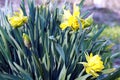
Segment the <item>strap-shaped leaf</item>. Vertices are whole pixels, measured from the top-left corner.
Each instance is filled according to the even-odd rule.
[[[11,60],[11,57],[10,52],[6,38],[8,36],[6,36],[4,31],[2,27],[0,27],[0,35],[2,38],[4,45],[5,50],[4,48],[6,58],[8,59],[6,60]]]
[[[75,80],[85,80],[90,76],[92,76],[90,74],[86,74],[86,75],[76,78]]]
[[[55,45],[56,49],[62,58],[65,63],[65,54],[62,47],[60,45],[56,43]]]
[[[66,69],[65,65],[64,65],[61,71],[59,76],[59,80],[65,80],[67,70]]]
[[[95,41],[100,35],[105,28],[107,26],[103,25],[102,28],[101,27],[97,33],[96,33],[92,39],[92,41]]]
[[[120,67],[118,70],[110,75],[109,75],[106,77],[100,80],[114,80],[119,77],[120,77]]]
[[[17,64],[14,62],[15,67],[19,70],[20,74],[23,76],[25,80],[33,80],[30,76],[30,74],[23,69]]]
[[[109,68],[111,69],[106,69],[102,71],[102,74],[107,74],[115,72],[117,70],[114,68]]]
[[[15,76],[8,74],[4,74],[0,73],[0,79],[3,80],[17,80],[15,79],[20,80],[24,80],[18,77],[19,76]]]
[[[83,6],[83,4],[85,0],[82,0],[79,5],[80,8],[84,7]]]

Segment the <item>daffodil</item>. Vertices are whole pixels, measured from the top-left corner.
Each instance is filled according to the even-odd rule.
[[[100,75],[96,72],[101,72],[104,68],[103,61],[102,61],[100,56],[98,55],[93,56],[92,52],[90,55],[90,56],[87,54],[85,55],[87,62],[81,62],[79,63],[83,64],[86,71],[86,73],[90,74],[94,77],[96,77]]]
[[[23,15],[23,13],[21,9],[20,8],[20,12],[15,12],[13,16],[10,17],[9,15],[8,20],[10,24],[13,28],[18,28],[22,26],[28,21],[28,17]]]
[[[73,14],[70,13],[70,10],[64,10],[64,13],[62,17],[62,21],[64,21],[60,24],[60,28],[63,30],[67,28],[68,27],[69,27],[73,30],[75,31],[79,29],[81,24],[81,26],[82,26],[83,29],[91,25],[93,21],[92,17],[86,18],[85,20],[80,17],[80,11],[79,7],[74,4],[73,9]],[[80,21],[82,23],[80,24]]]
[[[30,48],[31,46],[31,44],[29,36],[27,34],[23,33],[23,37],[22,35],[24,43],[26,47]]]
[[[80,14],[79,7],[75,5],[73,7],[73,14],[70,13],[70,10],[64,10],[64,14],[62,18],[63,22],[60,24],[60,28],[63,30],[67,28],[67,27],[71,27],[73,31],[74,30],[75,30],[79,29],[80,25],[78,19]]]

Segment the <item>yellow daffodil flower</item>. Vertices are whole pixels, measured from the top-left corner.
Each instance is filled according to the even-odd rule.
[[[86,71],[86,73],[90,74],[94,77],[96,77],[100,75],[96,72],[101,72],[102,70],[103,69],[104,69],[103,61],[101,61],[101,57],[98,55],[93,56],[93,54],[91,52],[90,56],[87,54],[85,55],[87,62],[81,62],[79,63],[83,64]]]
[[[8,17],[8,20],[10,24],[13,28],[18,28],[22,26],[28,21],[28,17],[27,16],[23,16],[23,13],[21,9],[20,12],[15,12],[13,16],[12,17]]]
[[[78,19],[80,14],[79,9],[79,7],[75,5],[73,7],[73,14],[70,13],[70,10],[64,10],[64,14],[62,18],[64,22],[60,24],[60,28],[63,30],[67,28],[67,27],[71,27],[73,31],[74,30],[77,31],[75,30],[79,29],[80,23],[79,25]]]
[[[68,27],[69,27],[73,30],[75,31],[79,29],[80,27],[80,25],[79,20],[81,23],[81,25],[83,29],[91,25],[93,21],[92,17],[89,17],[84,20],[85,19],[80,18],[80,13],[79,9],[80,11],[79,7],[74,4],[73,9],[73,14],[70,13],[70,10],[64,10],[64,13],[62,19],[63,22],[60,24],[60,28],[63,30],[67,28]]]
[[[23,33],[23,37],[22,35],[24,42],[25,46],[29,48],[31,47],[31,44],[29,36],[27,34]]]

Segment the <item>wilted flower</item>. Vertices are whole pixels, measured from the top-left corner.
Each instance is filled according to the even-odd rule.
[[[31,47],[31,44],[29,36],[27,34],[23,33],[23,37],[22,35],[24,42],[25,46],[29,48]]]
[[[85,19],[80,18],[80,11],[79,7],[74,4],[73,9],[73,14],[70,13],[70,10],[64,10],[64,13],[62,18],[63,22],[60,24],[60,28],[63,30],[67,28],[68,27],[72,28],[72,30],[76,31],[77,30],[81,27],[80,26],[79,20],[81,23],[81,25],[83,29],[86,27],[90,26],[93,22],[93,21],[92,17],[89,17],[84,20]]]
[[[101,57],[98,55],[93,56],[92,52],[90,55],[90,56],[87,54],[85,55],[87,62],[81,62],[79,63],[83,64],[86,71],[86,73],[90,74],[95,77],[99,76],[100,75],[96,72],[101,72],[102,70],[103,69],[104,69],[103,61],[101,61]]]
[[[18,28],[22,26],[28,21],[28,17],[23,15],[23,13],[21,9],[19,11],[21,12],[15,12],[13,16],[12,17],[8,17],[8,20],[10,24],[13,28]]]

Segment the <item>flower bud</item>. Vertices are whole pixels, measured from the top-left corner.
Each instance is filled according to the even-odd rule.
[[[90,26],[93,22],[93,14],[92,14],[85,19],[85,23],[84,27],[86,27]]]
[[[22,35],[24,41],[24,45],[28,48],[32,47],[31,46],[31,44],[29,36],[27,34],[23,33],[23,37]]]

